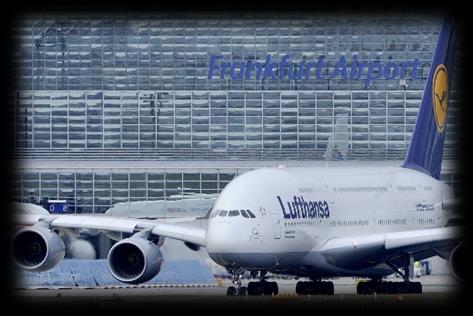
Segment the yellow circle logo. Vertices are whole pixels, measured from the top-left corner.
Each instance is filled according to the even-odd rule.
[[[448,83],[447,70],[444,64],[441,64],[436,67],[435,72],[433,77],[432,88],[433,108],[435,120],[438,132],[441,133],[444,131],[446,125],[448,102]]]

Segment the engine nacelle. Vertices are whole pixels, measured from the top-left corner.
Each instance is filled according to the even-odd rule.
[[[65,245],[61,238],[54,232],[46,227],[36,226],[32,226],[18,231],[13,237],[11,245],[11,253],[13,258],[17,265],[26,270],[32,272],[41,272],[49,270],[53,268],[64,258],[65,252]]]
[[[163,258],[158,246],[151,241],[141,237],[133,236],[133,237],[125,239],[115,244],[110,250],[108,256],[109,269],[112,275],[118,280],[125,283],[137,284],[145,282],[151,279],[159,273],[163,259]]]
[[[464,281],[467,279],[468,269],[468,255],[469,247],[465,244],[459,244],[451,251],[448,262],[450,270],[454,278],[459,281]]]

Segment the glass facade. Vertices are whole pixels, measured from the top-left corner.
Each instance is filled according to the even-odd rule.
[[[11,34],[16,45],[11,55],[15,87],[10,95],[10,155],[14,158],[42,160],[70,160],[70,168],[16,169],[11,187],[17,200],[44,204],[48,199],[67,199],[74,212],[102,212],[117,202],[179,198],[184,194],[218,194],[234,176],[253,167],[220,169],[209,166],[201,168],[134,168],[133,162],[142,159],[179,161],[184,160],[266,160],[269,166],[274,160],[314,160],[337,159],[360,160],[402,160],[408,147],[437,40],[442,17],[418,15],[390,16],[316,16],[309,14],[183,14],[165,13],[144,15],[25,15],[14,24]],[[380,78],[367,87],[365,79],[368,73],[362,72],[361,80],[336,78],[328,79],[255,79],[231,80],[228,76],[222,79],[217,73],[209,80],[209,63],[211,56],[220,56],[227,62],[264,62],[269,54],[276,61],[288,54],[293,63],[312,61],[323,57],[327,64],[323,76],[331,73],[342,55],[352,65],[354,55],[361,61],[392,62],[400,63],[418,60],[420,65],[415,78],[409,72],[407,80]],[[459,127],[462,92],[459,88],[464,40],[457,35],[456,66],[449,103],[448,128],[443,156],[448,160],[459,160],[463,155],[456,142],[462,138]],[[74,168],[75,163],[85,160],[121,160],[121,168]],[[458,187],[460,172],[443,170],[443,180]],[[342,156],[334,155],[341,142],[344,152]]]
[[[218,77],[208,80],[208,64],[210,55],[220,55],[227,61],[264,61],[268,53],[276,60],[287,54],[296,63],[324,56],[331,72],[341,54],[349,59],[354,55],[361,61],[374,60],[382,62],[392,61],[401,62],[416,59],[420,61],[419,78],[408,84],[414,89],[422,89],[427,75],[439,32],[441,17],[423,16],[336,16],[271,14],[266,16],[236,15],[190,16],[168,15],[141,16],[101,16],[97,18],[81,16],[27,16],[18,21],[13,35],[19,44],[15,62],[20,70],[18,84],[20,90],[334,90],[356,90],[365,88],[363,81],[313,79],[300,81],[280,80],[258,81],[254,79],[240,81],[222,80]],[[395,80],[376,82],[371,88],[399,90],[399,82]]]
[[[126,157],[169,158],[179,155],[180,159],[191,159],[197,157],[217,157],[257,159],[264,154],[270,159],[324,159],[328,144],[335,140],[337,118],[345,118],[347,125],[343,132],[348,144],[346,158],[351,159],[402,159],[409,145],[422,93],[418,91],[403,91],[237,91],[176,91],[172,92],[134,91],[108,91],[64,92],[60,91],[22,92],[17,95],[15,117],[14,140],[18,156],[41,157],[47,156],[66,157],[75,153],[80,156],[113,158],[122,159]],[[457,95],[453,92],[449,104],[448,129],[445,145],[445,155],[448,159],[455,156],[457,134],[456,123],[460,118],[458,114]]]
[[[151,16],[53,16],[29,15],[17,21],[12,35],[17,43],[12,64],[16,70],[16,89],[11,98],[13,105],[11,113],[14,132],[11,138],[14,156],[27,158],[76,156],[107,158],[128,156],[173,159],[173,154],[184,159],[205,159],[214,155],[220,159],[279,159],[294,158],[321,159],[335,130],[336,116],[347,116],[348,159],[402,159],[408,146],[413,125],[438,35],[441,18],[429,16],[323,16],[270,14],[266,15],[209,15],[195,16],[160,14]],[[350,61],[355,55],[360,61],[407,62],[417,59],[420,64],[416,79],[393,80],[378,79],[367,87],[364,80],[326,79],[254,79],[232,80],[215,76],[208,80],[209,57],[217,55],[230,62],[253,61],[263,62],[269,53],[277,61],[287,54],[294,63],[315,60],[323,55],[328,66],[324,71],[331,72],[340,56],[345,56]],[[454,139],[458,139],[456,101],[460,99],[456,84],[460,71],[454,71],[452,101],[449,105],[449,125],[445,155],[455,157]],[[463,42],[458,35],[457,64],[461,64]]]

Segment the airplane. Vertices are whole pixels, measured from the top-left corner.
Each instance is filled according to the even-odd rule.
[[[290,275],[309,280],[296,282],[296,293],[300,295],[317,294],[334,295],[334,287],[331,278],[343,276],[366,278],[370,280],[357,282],[357,294],[388,293],[422,293],[422,283],[409,281],[414,262],[438,255],[448,261],[451,272],[456,279],[465,280],[468,243],[464,241],[461,225],[451,219],[451,215],[460,205],[451,187],[439,181],[448,105],[448,89],[452,76],[454,48],[454,21],[446,19],[442,25],[411,141],[404,163],[399,167],[277,167],[252,170],[233,179],[218,196],[207,216],[183,222],[130,218],[96,214],[62,215],[21,214],[13,219],[16,223],[27,226],[12,236],[11,253],[14,261],[26,271],[46,271],[57,265],[64,258],[64,244],[57,232],[64,230],[92,229],[115,234],[121,239],[111,247],[107,258],[111,274],[122,282],[134,284],[146,282],[159,273],[163,259],[159,246],[163,237],[183,241],[191,250],[204,247],[213,261],[226,268],[231,275],[234,285],[228,287],[226,295],[277,295],[279,291],[277,282],[267,282],[267,273]],[[403,282],[388,282],[383,278],[394,273],[402,274]],[[241,277],[245,272],[258,279],[242,286]]]

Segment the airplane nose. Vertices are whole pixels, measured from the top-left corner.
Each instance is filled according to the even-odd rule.
[[[210,225],[207,231],[206,238],[207,236],[207,249],[209,253],[219,253],[232,251],[233,245],[236,240],[236,236],[232,232],[231,226],[227,223],[222,222],[222,223],[215,222]]]
[[[207,236],[207,250],[210,257],[217,263],[223,266],[238,266],[248,268],[261,268],[261,269],[274,267],[278,265],[278,259],[273,253],[264,253],[260,251],[262,243],[260,242],[261,235],[252,231],[243,231],[241,225],[234,225],[224,221],[220,222],[216,221],[209,225]]]

